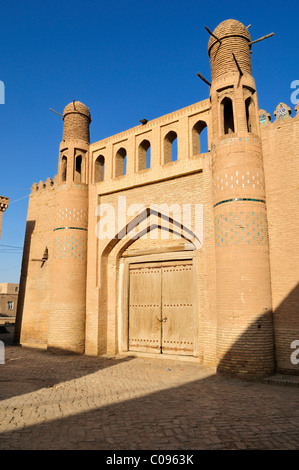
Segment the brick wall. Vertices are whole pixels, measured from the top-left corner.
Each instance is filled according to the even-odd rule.
[[[48,320],[50,309],[50,269],[52,253],[52,236],[55,218],[55,213],[58,197],[55,182],[49,179],[45,182],[41,182],[33,185],[29,201],[22,262],[18,305],[15,337],[23,344],[42,347],[46,347],[47,343],[48,329]],[[43,263],[42,258],[47,247],[49,251],[49,259]]]
[[[299,152],[298,148],[299,130],[299,124],[298,113],[293,119],[288,113],[282,117],[277,116],[273,123],[268,120],[261,127],[262,142],[264,161],[268,222],[271,270],[272,300],[274,315],[274,326],[277,370],[281,372],[299,373],[298,365],[292,364],[290,358],[292,350],[290,346],[293,340],[299,340],[299,262],[298,241],[299,219],[298,206]]]

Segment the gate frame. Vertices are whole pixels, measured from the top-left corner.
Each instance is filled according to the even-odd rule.
[[[125,252],[135,241],[154,229],[164,229],[164,216],[158,211],[155,215],[157,220],[150,218],[151,212],[148,208],[133,219],[125,226],[106,244],[101,244],[98,239],[96,250],[98,254],[96,273],[98,307],[96,320],[97,326],[95,331],[96,339],[96,355],[106,354],[131,353],[128,348],[128,278],[129,274],[127,263],[140,262],[162,261],[186,259],[194,259],[194,279],[196,283],[195,298],[196,306],[194,354],[201,362],[203,359],[204,343],[204,332],[205,326],[203,320],[205,277],[204,254],[202,247],[202,242],[190,229],[173,219],[169,218],[169,222],[173,225],[173,233],[181,238],[182,244],[173,246],[164,246],[146,249],[132,253]],[[145,225],[137,238],[130,234],[146,220]],[[92,336],[92,330],[88,324],[86,331]]]
[[[198,278],[198,260],[197,251],[174,251],[172,252],[164,252],[148,254],[142,254],[145,252],[141,252],[137,256],[135,252],[133,256],[127,255],[126,257],[122,256],[119,260],[118,279],[117,281],[118,289],[117,289],[121,296],[118,300],[118,348],[119,352],[129,352],[133,354],[136,352],[129,350],[129,270],[131,264],[144,263],[171,261],[192,260],[193,269],[194,297],[194,348],[193,357],[197,357],[199,354],[198,335],[198,319],[199,315],[198,308],[198,283],[196,282]],[[141,353],[145,355],[150,353]],[[157,353],[157,357],[161,356]],[[163,354],[165,357],[167,354]],[[173,353],[171,356],[175,356]]]

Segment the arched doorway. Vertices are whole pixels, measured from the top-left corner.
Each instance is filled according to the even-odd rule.
[[[198,315],[197,300],[197,269],[199,241],[195,234],[181,224],[171,220],[173,234],[180,238],[181,246],[178,250],[178,240],[165,251],[161,250],[146,250],[142,253],[127,254],[128,247],[132,247],[144,234],[157,230],[163,230],[163,214],[156,214],[156,224],[153,218],[153,213],[150,218],[148,213],[141,214],[127,226],[127,230],[135,234],[138,227],[143,223],[143,230],[139,231],[138,238],[131,236],[122,238],[121,233],[108,243],[102,253],[101,262],[101,298],[105,297],[107,301],[101,302],[102,318],[101,322],[102,330],[107,332],[106,341],[108,352],[148,352],[158,354],[197,355],[197,319]]]

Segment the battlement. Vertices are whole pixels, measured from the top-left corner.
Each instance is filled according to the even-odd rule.
[[[272,122],[272,116],[266,111],[262,109],[259,110],[259,122],[261,127],[268,126],[268,125],[273,126],[280,125],[290,121],[291,120],[299,120],[299,104],[298,102],[295,108],[296,114],[293,118],[291,116],[292,112],[291,108],[281,101],[277,106],[273,113],[275,118]]]
[[[47,178],[46,182],[42,181],[42,180],[38,183],[34,183],[31,188],[31,193],[33,193],[33,194],[38,192],[50,189],[54,189],[54,188],[57,184],[57,176],[55,176],[54,179],[48,178]]]
[[[31,196],[35,196],[41,194],[46,194],[50,192],[48,191],[67,189],[78,188],[83,190],[87,190],[87,184],[83,183],[60,183],[59,184],[57,174],[53,179],[49,178],[47,178],[46,182],[42,181],[33,184],[31,190]]]

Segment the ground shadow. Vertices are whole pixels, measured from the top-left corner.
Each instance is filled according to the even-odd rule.
[[[0,399],[5,400],[12,398],[5,405],[5,412],[15,424],[12,430],[11,421],[6,423],[10,430],[1,433],[0,449],[66,449],[141,450],[236,449],[297,449],[299,440],[298,421],[295,413],[299,408],[299,397],[297,388],[276,386],[262,381],[246,381],[219,374],[202,374],[203,369],[200,364],[188,364],[183,362],[144,358],[141,366],[138,358],[119,356],[109,358],[60,353],[56,355],[49,351],[38,351],[14,345],[12,335],[2,334],[0,339],[6,343],[7,363],[1,366]],[[259,335],[271,319],[264,317],[253,323],[235,343],[229,356],[235,356],[243,351],[249,337],[263,338]],[[279,316],[275,325],[276,314],[283,316],[285,321],[290,320],[298,300],[298,285],[274,312],[274,326],[279,326]],[[31,404],[28,399],[36,401],[32,411],[36,419],[31,425],[25,420],[26,413]],[[87,386],[81,390],[77,382],[74,389],[71,381],[83,378],[87,381]],[[298,374],[299,368],[298,364],[291,372]],[[289,360],[291,351],[285,342]],[[198,370],[198,377],[194,379],[196,375],[194,368]],[[255,351],[251,349],[250,354],[254,357]],[[258,348],[261,342],[256,340]]]
[[[74,400],[73,389],[66,386],[64,394],[55,388],[32,397],[33,402],[39,403],[37,409],[33,408],[31,413],[36,415],[37,425],[21,424],[22,417],[21,410],[16,409],[13,415],[17,425],[8,432],[1,433],[0,449],[10,448],[40,450],[46,449],[91,450],[139,450],[238,449],[295,449],[299,438],[298,426],[293,417],[294,411],[299,405],[299,397],[296,389],[277,387],[255,382],[247,382],[236,379],[228,379],[219,375],[204,376],[198,367],[198,379],[192,380],[196,375],[193,366],[170,361],[160,360],[160,369],[155,359],[155,374],[152,381],[147,383],[151,391],[143,392],[143,379],[150,371],[152,358],[140,364],[136,358],[136,371],[131,367],[115,368],[116,386],[112,379],[101,386],[101,371],[97,373],[97,377],[90,378],[90,389],[85,390],[86,395],[78,393]],[[132,382],[130,393],[136,397],[128,398],[128,374]],[[107,402],[99,406],[100,397],[104,393]],[[52,406],[52,416],[46,419],[48,406]],[[97,396],[92,396],[92,390],[97,390]],[[157,391],[152,391],[155,386],[161,389]],[[23,411],[25,416],[27,410],[25,405]],[[57,417],[64,413],[68,416]]]
[[[42,389],[46,387],[52,387],[64,382],[80,378],[106,368],[114,366],[119,363],[131,360],[131,357],[126,357],[116,358],[112,356],[100,356],[94,357],[78,354],[63,350],[57,350],[53,351],[30,348],[15,344],[14,339],[14,326],[6,326],[6,332],[0,333],[0,340],[5,344],[5,364],[0,364],[0,400],[4,400],[12,397],[21,395]]]

